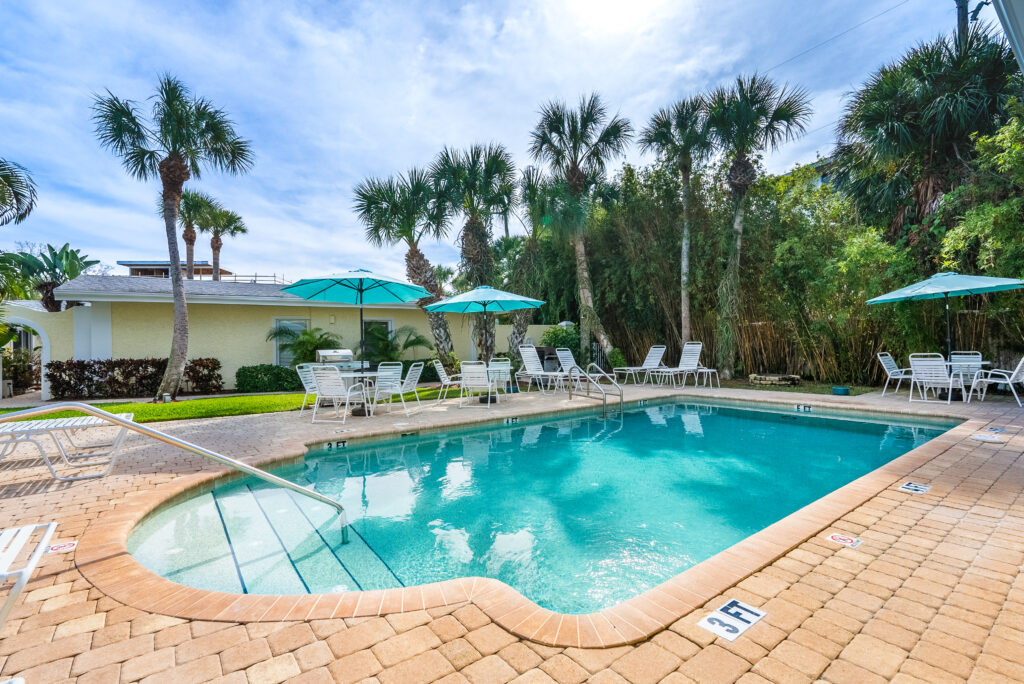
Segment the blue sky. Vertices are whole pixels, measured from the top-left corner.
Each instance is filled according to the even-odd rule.
[[[167,258],[163,227],[154,210],[159,184],[136,182],[97,144],[90,120],[91,97],[107,88],[119,96],[144,101],[161,72],[171,72],[231,114],[241,134],[252,140],[257,164],[247,177],[227,177],[211,172],[189,185],[210,192],[246,219],[251,234],[226,244],[221,263],[236,272],[283,273],[291,279],[360,266],[403,275],[403,252],[367,246],[351,209],[353,186],[368,175],[386,175],[429,163],[440,147],[495,141],[506,144],[520,166],[528,165],[528,137],[541,103],[597,90],[612,108],[642,127],[653,111],[679,97],[726,82],[739,73],[766,70],[887,9],[892,11],[770,71],[772,77],[805,87],[815,99],[809,134],[766,158],[770,171],[782,171],[828,152],[844,97],[873,70],[914,44],[954,28],[954,0],[821,0],[814,2],[719,0],[567,0],[466,3],[267,1],[237,2],[77,1],[0,3],[0,155],[29,167],[39,186],[39,209],[24,223],[2,229],[0,249],[13,249],[15,241],[69,243],[101,261]],[[457,254],[451,240],[424,246],[434,262],[455,263]],[[209,246],[201,236],[196,258],[209,258]],[[650,162],[634,148],[626,157],[634,163]],[[994,13],[986,7],[981,18],[994,22]]]

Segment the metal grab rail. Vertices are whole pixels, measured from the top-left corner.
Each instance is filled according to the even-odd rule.
[[[204,457],[267,482],[298,493],[330,506],[337,510],[342,530],[342,543],[348,543],[347,517],[341,503],[312,490],[237,460],[233,459],[135,422],[121,418],[114,414],[90,405],[78,402],[65,402],[36,408],[32,408],[0,415],[0,424],[68,410],[77,411],[100,418],[109,423]]]
[[[586,396],[590,397],[590,387],[594,386],[601,392],[603,405],[602,413],[603,417],[607,417],[607,392],[604,385],[596,378],[606,378],[618,393],[619,401],[620,417],[624,414],[623,399],[623,390],[614,378],[596,364],[591,362],[586,369],[574,366],[568,370],[568,387],[569,399],[572,399],[574,377],[585,378],[587,382]],[[591,373],[592,369],[596,372]]]

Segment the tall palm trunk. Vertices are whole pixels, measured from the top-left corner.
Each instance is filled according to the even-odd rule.
[[[215,282],[220,280],[220,253],[222,248],[223,242],[220,236],[215,233],[211,239],[212,263],[212,278]]]
[[[462,255],[463,268],[469,285],[475,287],[489,284],[493,276],[494,260],[487,228],[478,216],[471,215],[467,220],[462,233]],[[476,346],[479,358],[486,360],[493,355],[495,338],[493,317],[483,314],[476,314],[473,320]]]
[[[682,198],[682,221],[680,263],[680,339],[683,345],[691,339],[691,321],[689,287],[690,216],[691,194],[691,173],[685,167],[682,172],[683,189]]]
[[[510,356],[518,354],[519,347],[523,345],[528,332],[528,327],[532,321],[536,310],[534,309],[523,309],[512,312],[512,330],[508,339],[508,347]]]
[[[188,314],[183,279],[181,271],[176,228],[183,185],[190,177],[189,169],[182,158],[178,156],[170,156],[161,161],[158,168],[162,186],[163,213],[170,265],[169,271],[173,301],[173,319],[172,342],[165,373],[157,390],[155,400],[168,393],[174,399],[179,391],[187,358],[188,344]]]
[[[719,302],[720,312],[718,336],[718,364],[721,375],[727,379],[732,378],[736,363],[736,340],[740,301],[739,286],[743,225],[745,210],[744,202],[746,191],[736,192],[734,197],[733,244],[730,254],[725,275],[719,288]]]
[[[594,304],[593,291],[584,238],[582,235],[575,235],[572,240],[576,259],[577,277],[579,292],[579,302],[581,325],[581,352],[584,358],[589,358],[590,350],[590,339],[591,333],[595,336],[604,354],[610,358],[613,348],[610,340],[597,314]]]
[[[197,234],[193,223],[189,222],[185,227],[182,234],[182,238],[186,248],[186,278],[190,280],[194,279],[194,250],[197,239]]]
[[[409,242],[406,257],[407,276],[411,282],[424,288],[430,292],[432,296],[421,299],[417,303],[421,309],[441,299],[442,293],[433,267],[415,242]],[[445,369],[450,372],[454,370],[454,351],[448,322],[446,314],[438,312],[425,312],[434,339],[436,352]]]

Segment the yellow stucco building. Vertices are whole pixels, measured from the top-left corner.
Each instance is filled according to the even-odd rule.
[[[7,323],[32,326],[38,333],[43,365],[52,360],[167,357],[170,347],[173,316],[169,278],[85,275],[56,288],[57,299],[84,303],[58,313],[47,313],[34,303],[5,302]],[[225,388],[233,388],[238,367],[282,362],[277,342],[267,340],[268,331],[283,323],[300,327],[321,328],[341,338],[343,346],[355,349],[359,343],[359,309],[353,306],[322,302],[311,302],[282,291],[279,284],[185,280],[189,317],[189,358],[212,357],[221,361]],[[414,303],[364,308],[364,325],[382,324],[394,329],[410,324],[430,339],[431,335],[425,315]],[[456,354],[464,360],[477,357],[472,341],[470,316],[449,315],[449,322]],[[510,326],[498,325],[497,352],[507,353]],[[546,326],[532,325],[527,336],[538,342]],[[44,373],[43,399],[50,397]],[[425,350],[414,350],[412,354],[425,355]]]

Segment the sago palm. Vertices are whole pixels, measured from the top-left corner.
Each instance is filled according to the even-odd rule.
[[[212,211],[206,219],[196,225],[200,232],[209,233],[211,237],[210,242],[212,257],[212,278],[216,281],[220,281],[220,257],[224,237],[236,237],[247,233],[248,229],[241,216],[232,211],[221,208]]]
[[[185,277],[190,280],[194,278],[194,263],[195,245],[197,238],[196,226],[209,222],[210,218],[215,211],[222,209],[219,203],[211,196],[203,192],[188,190],[183,190],[181,198],[178,220],[182,227],[182,239],[186,248],[186,272]]]
[[[494,259],[491,247],[491,226],[495,216],[503,216],[511,207],[515,190],[515,168],[511,156],[503,146],[495,144],[473,146],[463,151],[444,148],[432,165],[430,174],[440,202],[438,216],[461,215],[465,221],[460,236],[462,274],[470,288],[490,284],[494,276]],[[475,323],[476,347],[483,358],[490,358],[495,348],[493,320],[485,314],[478,314]]]
[[[36,186],[28,171],[19,164],[0,158],[0,226],[10,223],[21,223],[31,212],[35,206],[37,198]]]
[[[922,221],[936,210],[943,194],[962,183],[971,171],[970,163],[974,155],[974,136],[992,134],[1001,123],[1008,98],[1020,92],[1020,72],[1006,41],[986,26],[974,24],[967,34],[964,45],[952,34],[917,46],[896,62],[880,69],[849,99],[839,126],[839,138],[831,166],[833,184],[854,200],[865,220],[888,224],[891,243],[907,237],[912,245],[920,241]]]
[[[96,97],[93,106],[93,119],[97,136],[102,146],[120,158],[126,171],[138,180],[161,180],[164,225],[171,267],[170,276],[174,307],[173,335],[167,368],[157,391],[157,396],[168,394],[175,398],[180,386],[188,352],[188,320],[183,278],[181,272],[176,230],[183,186],[191,178],[199,179],[203,169],[211,168],[233,174],[243,174],[251,168],[253,159],[250,143],[239,136],[227,114],[207,100],[193,95],[181,81],[166,74],[159,79],[148,121],[137,102],[117,97],[108,90],[106,95]]]
[[[569,109],[564,102],[553,101],[542,107],[540,120],[531,134],[530,151],[534,159],[548,163],[556,179],[568,189],[570,198],[583,206],[590,188],[603,179],[608,161],[623,153],[632,136],[632,127],[628,120],[617,115],[611,117],[597,94],[581,97],[577,109]],[[591,277],[586,251],[585,233],[588,221],[588,212],[570,210],[567,214],[578,218],[570,222],[560,222],[557,227],[567,232],[575,252],[581,326],[581,346],[583,355],[589,354],[590,335],[594,334],[606,356],[611,356],[614,347],[595,309]]]
[[[731,377],[735,367],[736,333],[740,301],[739,279],[746,195],[757,179],[756,155],[766,150],[772,150],[803,133],[812,113],[809,97],[804,89],[781,86],[766,76],[755,74],[748,77],[739,76],[733,86],[716,88],[707,98],[707,127],[715,143],[724,154],[729,164],[726,180],[731,191],[733,204],[732,244],[724,277],[719,288],[718,364],[724,377]]]
[[[443,294],[435,269],[419,247],[422,237],[439,238],[446,234],[447,220],[440,212],[443,202],[439,202],[429,174],[422,170],[414,168],[405,175],[385,179],[369,178],[356,185],[354,210],[364,226],[367,241],[377,247],[393,246],[402,243],[406,246],[406,273],[409,280],[429,291],[432,296],[417,301],[421,308],[442,298]],[[448,369],[453,368],[453,347],[447,317],[444,313],[426,312],[439,357]]]
[[[653,115],[649,124],[642,132],[639,139],[642,149],[653,151],[681,175],[682,189],[680,272],[680,339],[684,342],[691,339],[691,321],[689,291],[689,263],[692,195],[692,174],[711,154],[713,146],[707,125],[705,102],[703,96],[692,96],[679,101],[669,108],[661,109]]]

